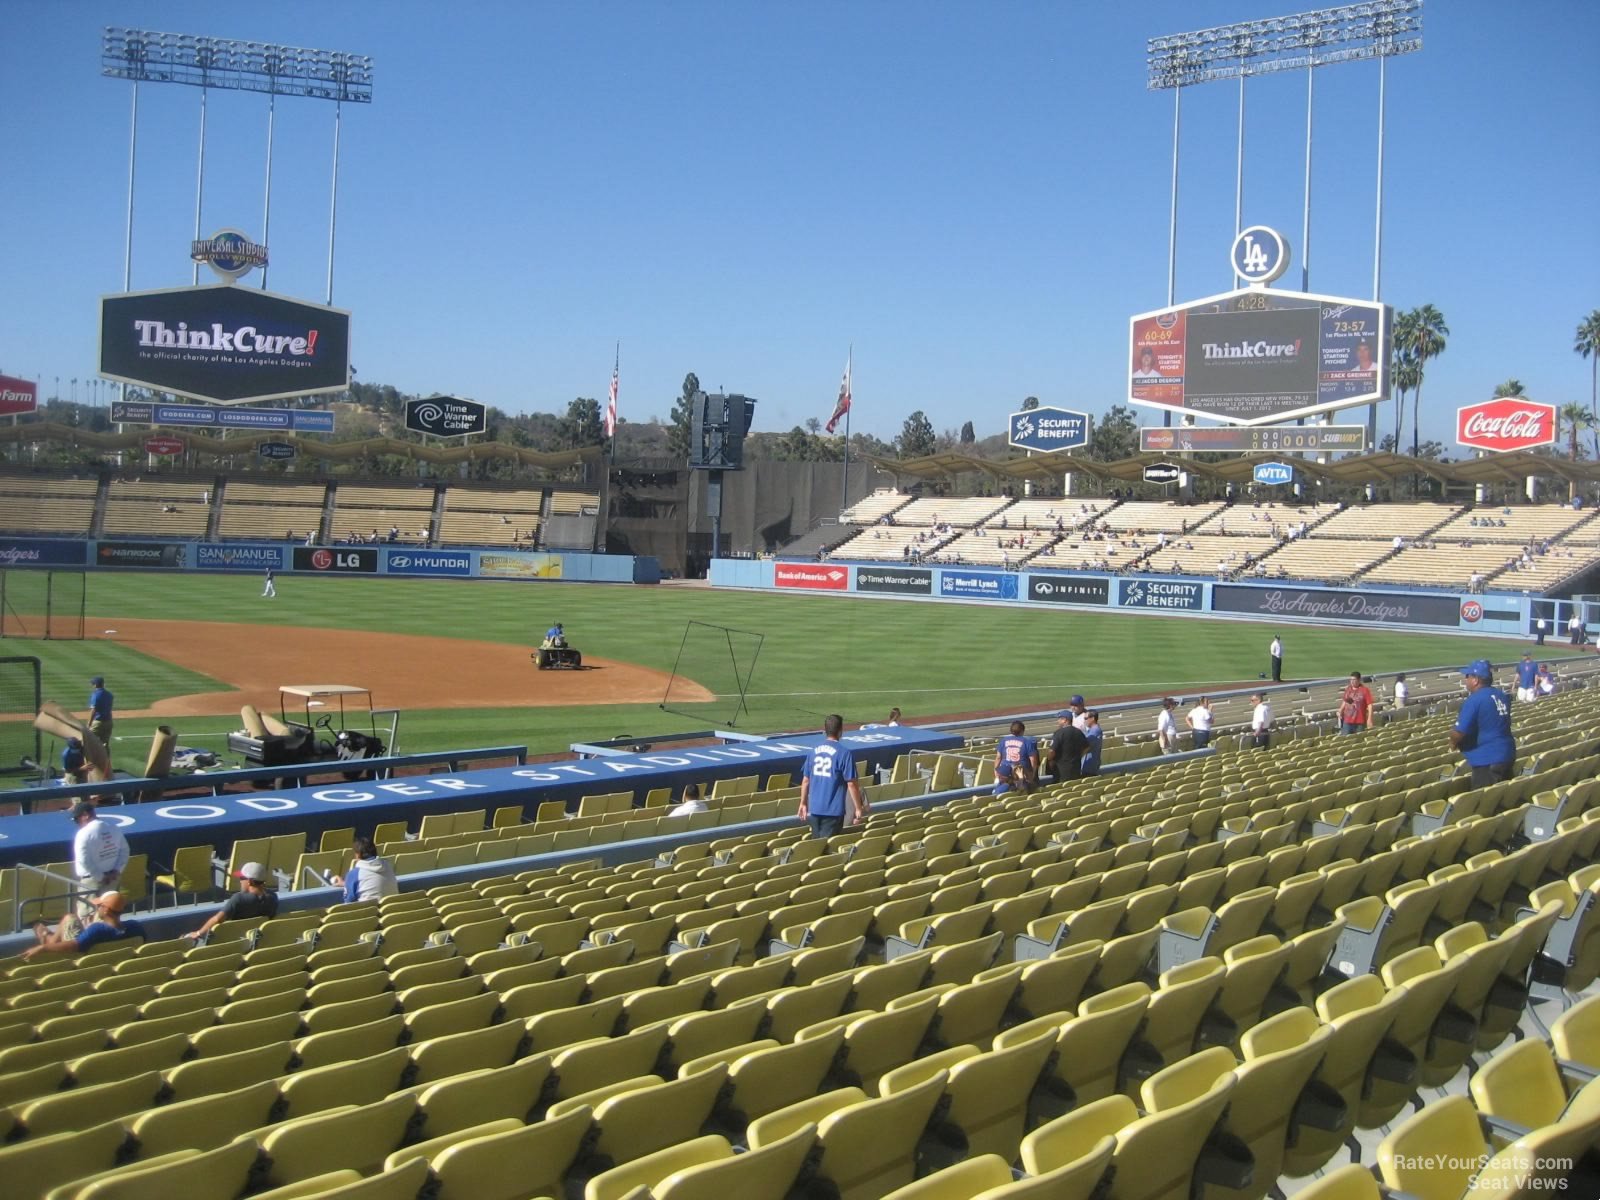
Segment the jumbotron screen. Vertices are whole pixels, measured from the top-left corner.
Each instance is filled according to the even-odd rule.
[[[1279,422],[1387,398],[1391,311],[1381,304],[1341,298],[1250,288],[1131,318],[1129,393],[1130,402],[1245,425]]]

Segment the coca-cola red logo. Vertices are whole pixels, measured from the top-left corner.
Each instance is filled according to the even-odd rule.
[[[312,566],[318,570],[327,570],[333,565],[334,557],[331,551],[324,549],[315,549],[310,556]]]
[[[1469,600],[1463,602],[1461,606],[1461,616],[1464,621],[1474,623],[1480,620],[1484,614],[1481,604],[1476,601]]]
[[[1457,441],[1464,446],[1500,452],[1528,449],[1556,442],[1556,411],[1554,406],[1529,400],[1524,397],[1505,397],[1458,409]]]

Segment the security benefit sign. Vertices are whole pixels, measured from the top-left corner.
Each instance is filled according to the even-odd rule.
[[[1123,607],[1196,611],[1203,607],[1204,585],[1198,582],[1134,579],[1119,583],[1119,605]]]
[[[165,392],[223,404],[341,391],[349,386],[349,312],[249,288],[217,285],[106,296],[101,301],[100,373],[103,377]]]
[[[1041,407],[1010,414],[1008,444],[1017,448],[1041,452],[1048,452],[1080,448],[1089,445],[1091,424],[1088,414],[1051,407]]]
[[[1386,399],[1392,311],[1383,305],[1334,297],[1250,288],[1215,296],[1179,307],[1137,315],[1131,319],[1129,397],[1133,403],[1247,426],[1282,421]]]
[[[1027,599],[1031,601],[1058,604],[1087,605],[1105,606],[1110,603],[1110,581],[1104,578],[1082,578],[1066,576],[1029,575],[1028,580]]]
[[[414,432],[448,437],[484,433],[486,429],[486,406],[478,402],[447,396],[435,396],[428,398],[407,401],[405,405],[405,428]]]

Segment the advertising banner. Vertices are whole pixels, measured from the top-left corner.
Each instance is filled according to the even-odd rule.
[[[101,542],[96,545],[95,562],[100,567],[135,567],[151,569],[177,569],[186,566],[185,546],[180,544],[143,542]]]
[[[267,569],[282,570],[285,564],[284,547],[267,545],[199,544],[196,548],[196,566],[203,570],[259,571]]]
[[[1238,585],[1216,584],[1213,588],[1212,610],[1218,612],[1388,624],[1458,627],[1461,613],[1458,599],[1452,596],[1325,590],[1285,587],[1250,587]]]
[[[1196,451],[1278,453],[1295,451],[1312,452],[1360,452],[1366,449],[1365,429],[1361,426],[1320,426],[1195,427],[1185,426],[1159,427],[1140,427],[1140,450],[1146,452]]]
[[[777,587],[816,590],[845,591],[848,586],[849,574],[847,568],[826,564],[811,564],[779,562],[774,565],[774,582]]]
[[[379,548],[331,547],[300,547],[293,548],[292,563],[294,570],[334,574],[345,573],[373,574],[377,572]]]
[[[1136,579],[1122,581],[1119,585],[1119,604],[1124,607],[1196,611],[1203,608],[1204,584],[1199,582]]]
[[[37,411],[37,383],[0,374],[0,415],[18,415]]]
[[[1182,474],[1182,469],[1175,464],[1162,462],[1148,465],[1142,469],[1141,475],[1143,482],[1167,485],[1178,482]]]
[[[163,457],[175,456],[184,452],[185,444],[182,439],[175,437],[154,436],[145,438],[142,444],[145,453],[152,456]]]
[[[405,428],[411,431],[445,437],[484,433],[486,429],[486,406],[478,402],[447,396],[437,396],[424,399],[410,400],[405,403],[404,422]]]
[[[297,454],[297,447],[290,443],[279,441],[270,441],[257,444],[256,451],[258,457],[268,460],[281,461],[294,459]]]
[[[84,541],[64,539],[0,539],[0,567],[51,566],[69,566],[80,567],[86,564],[89,545]]]
[[[856,566],[856,591],[862,592],[910,595],[932,595],[932,572],[928,569]]]
[[[1459,408],[1457,418],[1457,441],[1462,445],[1495,452],[1525,450],[1554,443],[1557,438],[1557,415],[1555,406],[1529,400],[1524,397],[1506,397]]]
[[[114,423],[226,428],[277,429],[305,432],[334,432],[334,413],[326,410],[302,410],[247,408],[219,408],[194,405],[112,401],[110,418]]]
[[[1104,606],[1110,604],[1110,580],[1103,578],[1081,578],[1062,575],[1029,575],[1027,597],[1031,601],[1059,604],[1088,605]]]
[[[1267,462],[1256,464],[1252,472],[1252,478],[1255,483],[1272,486],[1291,484],[1294,479],[1294,470],[1292,466],[1281,462]]]
[[[1014,447],[1042,452],[1050,452],[1084,447],[1089,444],[1093,424],[1088,414],[1051,407],[1041,407],[1012,413],[1009,420],[1008,444]]]
[[[479,556],[478,576],[484,578],[527,579],[558,579],[562,577],[562,561],[560,556],[510,552],[501,553],[481,552]]]
[[[1277,422],[1386,398],[1390,312],[1383,305],[1337,297],[1249,288],[1131,318],[1129,397],[1133,403],[1176,410],[1243,425]]]
[[[1016,574],[946,569],[941,572],[940,594],[947,597],[998,600],[1014,600],[1018,598],[1018,578]]]
[[[470,552],[420,549],[385,548],[385,571],[390,574],[429,576],[470,576],[472,563]]]
[[[349,312],[249,288],[220,284],[101,297],[100,373],[103,377],[188,397],[227,404],[346,390],[349,384]]]

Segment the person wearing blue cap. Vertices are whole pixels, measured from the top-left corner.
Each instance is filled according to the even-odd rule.
[[[995,783],[991,794],[996,797],[1004,795],[1015,790],[1015,773],[1010,762],[1002,760],[995,766]]]
[[[1471,784],[1474,789],[1510,779],[1514,771],[1516,746],[1511,727],[1510,713],[1511,705],[1504,692],[1492,684],[1492,670],[1488,661],[1479,659],[1461,669],[1467,694],[1450,735],[1451,745],[1461,751],[1471,770]]]
[[[113,723],[113,695],[105,686],[105,682],[102,676],[97,675],[90,678],[91,690],[88,699],[89,714],[88,727],[100,740],[110,753]]]

